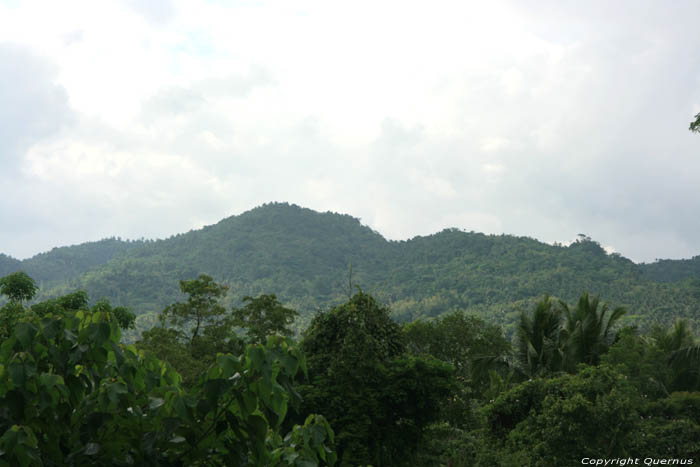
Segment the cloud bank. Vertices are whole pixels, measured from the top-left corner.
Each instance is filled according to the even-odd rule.
[[[700,255],[700,137],[687,131],[688,122],[700,109],[700,56],[696,52],[700,6],[695,2],[539,2],[535,5],[504,1],[472,6],[457,2],[355,2],[351,4],[309,1],[286,3],[156,1],[152,2],[19,2],[0,4],[0,180],[7,194],[0,199],[0,251],[21,258],[58,246],[116,235],[129,238],[162,237],[208,224],[272,200],[352,214],[393,240],[428,234],[447,227],[530,236],[545,241],[567,241],[582,233],[637,261]]]

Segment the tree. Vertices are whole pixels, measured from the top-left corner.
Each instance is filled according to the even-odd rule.
[[[669,395],[670,387],[673,377],[673,369],[668,363],[668,353],[662,350],[655,339],[649,336],[640,335],[636,328],[626,327],[619,332],[616,341],[601,358],[601,364],[607,364],[614,367],[621,373],[625,375],[643,397],[654,400]]]
[[[388,308],[380,305],[369,295],[359,292],[346,303],[315,317],[306,332],[301,345],[308,359],[309,384],[298,387],[303,399],[300,415],[315,412],[324,414],[334,428],[341,466],[371,465],[401,465],[410,458],[422,436],[423,429],[438,416],[441,402],[452,392],[453,366],[430,357],[414,357],[405,355],[405,345],[400,327],[390,319]]]
[[[90,309],[94,312],[104,312],[113,315],[118,325],[122,330],[133,329],[136,317],[128,308],[120,306],[114,307],[105,299],[101,299]]]
[[[700,345],[695,338],[687,320],[677,319],[670,331],[656,326],[652,331],[652,335],[655,339],[656,344],[665,352],[668,362],[673,370],[671,380],[668,384],[671,391],[695,391],[700,390]]]
[[[478,316],[459,311],[455,311],[441,316],[430,321],[421,320],[406,324],[403,328],[408,352],[419,355],[431,355],[454,366],[459,377],[468,382],[476,389],[488,379],[488,375],[484,372],[480,372],[481,368],[478,364],[479,360],[491,358],[495,359],[504,357],[510,349],[510,345],[503,335],[501,328],[492,324],[488,324]]]
[[[34,280],[23,271],[19,271],[8,275],[0,279],[0,295],[6,295],[11,302],[20,302],[31,300],[39,289]]]
[[[629,452],[644,452],[645,456],[658,458],[697,459],[700,448],[700,392],[674,392],[669,397],[646,404],[640,411],[641,421],[630,446]]]
[[[561,311],[556,308],[549,297],[545,296],[542,300],[538,302],[530,316],[522,311],[516,333],[516,347],[515,357],[518,370],[529,378],[561,370],[564,358],[562,342],[560,338],[561,322]]]
[[[650,332],[650,337],[653,338],[656,344],[660,349],[668,354],[675,352],[685,347],[693,346],[694,342],[694,337],[688,321],[684,319],[677,319],[674,323],[672,328],[668,329],[660,326],[653,327]]]
[[[89,307],[89,298],[85,291],[79,290],[57,298],[51,299],[35,304],[31,306],[31,312],[40,316],[52,315],[63,315],[74,313],[79,310],[105,313],[113,317],[121,330],[133,329],[136,316],[128,308],[120,306],[114,307],[105,299],[98,300],[92,307]]]
[[[485,322],[479,317],[460,311],[456,311],[429,321],[422,320],[413,322],[402,326],[408,353],[426,357],[430,356],[455,366],[456,385],[451,395],[442,401],[440,411],[440,420],[463,429],[477,425],[474,408],[475,403],[482,397],[490,382],[489,371],[507,369],[506,359],[510,352],[510,346],[499,327]]]
[[[23,272],[19,272],[0,278],[0,284],[6,289],[3,293],[12,299],[0,309],[0,338],[5,338],[12,334],[13,327],[25,317],[56,315],[64,316],[80,310],[87,311],[89,302],[87,293],[83,291],[76,291],[60,297],[33,304],[29,310],[22,305],[21,300],[30,300],[33,296],[37,289],[34,280]],[[105,300],[100,300],[92,307],[91,312],[102,312],[114,318],[122,330],[134,327],[135,315],[128,309],[124,307],[113,307]]]
[[[189,389],[182,388],[180,376],[168,365],[151,354],[120,343],[120,329],[114,314],[101,310],[58,311],[42,314],[28,313],[0,348],[0,465],[142,465],[182,467],[192,465],[317,466],[334,464],[333,433],[323,416],[311,415],[284,435],[282,428],[288,405],[298,398],[292,388],[294,378],[305,373],[304,357],[291,341],[281,338],[270,339],[265,345],[249,345],[241,355],[220,354],[211,368]]]
[[[180,288],[183,293],[188,294],[188,300],[184,303],[177,303],[167,306],[163,311],[161,316],[164,321],[179,327],[191,326],[189,338],[190,345],[199,335],[201,327],[224,318],[226,311],[218,302],[225,294],[228,287],[218,284],[208,275],[202,274],[196,279],[186,281],[180,280]]]
[[[700,133],[700,113],[699,113],[695,116],[695,120],[690,123],[689,130],[692,132]]]
[[[169,324],[177,326],[173,328],[157,326],[143,332],[141,338],[136,344],[139,348],[153,353],[161,359],[171,364],[184,377],[183,385],[188,388],[193,386],[202,374],[215,362],[218,353],[229,353],[240,355],[243,351],[243,346],[233,329],[232,319],[218,300],[225,294],[227,287],[216,283],[210,276],[200,275],[196,280],[180,281],[180,289],[189,295],[186,302],[173,304],[166,307],[160,317],[161,324]]]
[[[253,343],[264,343],[268,336],[277,334],[287,336],[292,335],[293,331],[288,328],[298,314],[294,309],[285,308],[277,299],[275,294],[270,295],[261,295],[257,298],[253,298],[249,296],[243,298],[245,305],[243,308],[232,310],[233,325],[247,330],[248,340]]]
[[[537,378],[523,383],[502,394],[482,411],[486,420],[486,434],[477,465],[490,466],[526,465],[530,466],[579,465],[583,457],[596,453],[602,457],[625,457],[632,454],[628,447],[636,431],[639,418],[637,411],[640,406],[639,396],[628,380],[611,367],[602,365],[598,367],[587,366],[576,375],[565,374],[551,379]]]
[[[626,313],[626,308],[618,307],[610,311],[607,304],[600,305],[598,296],[590,298],[588,293],[584,293],[580,298],[575,308],[572,311],[566,303],[560,301],[564,312],[564,320],[561,337],[564,342],[564,368],[570,372],[575,372],[577,363],[584,363],[597,366],[600,360],[600,356],[605,353],[614,340],[612,330],[617,321]]]

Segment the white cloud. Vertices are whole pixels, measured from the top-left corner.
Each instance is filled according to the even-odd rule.
[[[36,204],[29,211],[7,201],[0,205],[0,214],[27,227],[0,236],[9,253],[22,256],[63,243],[72,243],[106,235],[164,236],[208,223],[268,201],[281,200],[356,215],[390,238],[406,238],[451,226],[492,233],[527,235],[545,240],[570,238],[581,231],[635,259],[699,254],[700,164],[697,138],[686,127],[700,105],[700,59],[691,46],[699,40],[696,22],[700,9],[694,2],[678,2],[672,7],[655,3],[605,2],[524,4],[520,2],[358,2],[342,4],[308,0],[289,4],[241,2],[234,4],[164,0],[153,2],[19,2],[16,7],[0,6],[0,64],[11,64],[0,76],[0,100],[21,102],[21,113],[0,104],[0,148],[12,157],[0,161],[4,173],[15,170],[15,190]]]
[[[487,163],[482,165],[482,169],[485,173],[490,174],[498,174],[502,173],[505,169],[505,165],[498,163]]]

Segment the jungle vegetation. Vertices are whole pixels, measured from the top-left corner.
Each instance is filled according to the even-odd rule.
[[[584,457],[646,457],[700,462],[700,341],[697,334],[700,303],[700,257],[640,264],[606,251],[583,233],[571,245],[548,245],[529,238],[450,230],[401,242],[388,241],[350,216],[317,212],[284,203],[272,203],[201,229],[162,240],[125,241],[117,238],[59,248],[22,261],[0,254],[0,466],[60,465],[265,466],[574,466]]]
[[[679,319],[669,326],[654,324],[646,331],[622,323],[629,310],[585,292],[570,303],[543,295],[531,308],[519,312],[511,339],[506,337],[503,328],[462,310],[402,324],[393,319],[390,307],[359,288],[341,304],[314,314],[307,328],[295,338],[290,326],[297,313],[272,294],[247,297],[239,308],[224,305],[228,288],[205,274],[179,282],[180,298],[162,308],[155,326],[129,345],[121,332],[134,328],[135,313],[102,299],[91,305],[85,292],[79,290],[53,299],[31,302],[40,288],[26,272],[16,272],[0,278],[0,292],[6,300],[0,312],[0,465],[321,466],[574,466],[585,456],[697,460],[700,455],[700,341],[687,320]]]
[[[616,253],[608,254],[597,242],[583,234],[569,246],[546,244],[530,238],[476,233],[452,229],[406,241],[389,241],[348,215],[318,212],[285,203],[271,203],[203,228],[161,240],[126,241],[115,238],[55,249],[22,261],[0,254],[0,276],[21,270],[32,276],[40,287],[36,300],[45,300],[83,289],[92,300],[104,299],[115,306],[130,307],[136,315],[136,331],[125,332],[132,341],[158,321],[158,314],[167,306],[185,296],[178,286],[180,280],[191,280],[204,273],[229,289],[222,302],[225,307],[241,307],[244,298],[270,294],[300,314],[290,326],[297,335],[308,326],[317,309],[326,310],[345,303],[358,286],[389,306],[392,317],[400,323],[432,318],[459,310],[476,314],[491,323],[503,326],[509,338],[515,332],[520,311],[531,308],[544,294],[571,304],[585,291],[593,291],[610,302],[628,308],[622,322],[647,330],[655,325],[672,326],[676,318],[685,318],[695,327],[699,326],[697,310],[700,305],[700,256],[684,260],[661,260],[648,264],[636,264]]]

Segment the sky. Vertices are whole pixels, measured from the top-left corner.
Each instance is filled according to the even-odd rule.
[[[688,124],[700,110],[700,1],[658,1],[369,1],[337,2],[328,0],[262,1],[91,0],[59,2],[0,0],[0,252],[22,259],[55,247],[115,236],[126,238],[161,238],[209,225],[273,200],[352,215],[390,239],[406,239],[452,227],[471,231],[532,237],[545,242],[569,242],[580,233],[637,262],[666,258],[689,258],[700,254],[700,135],[688,132]]]

